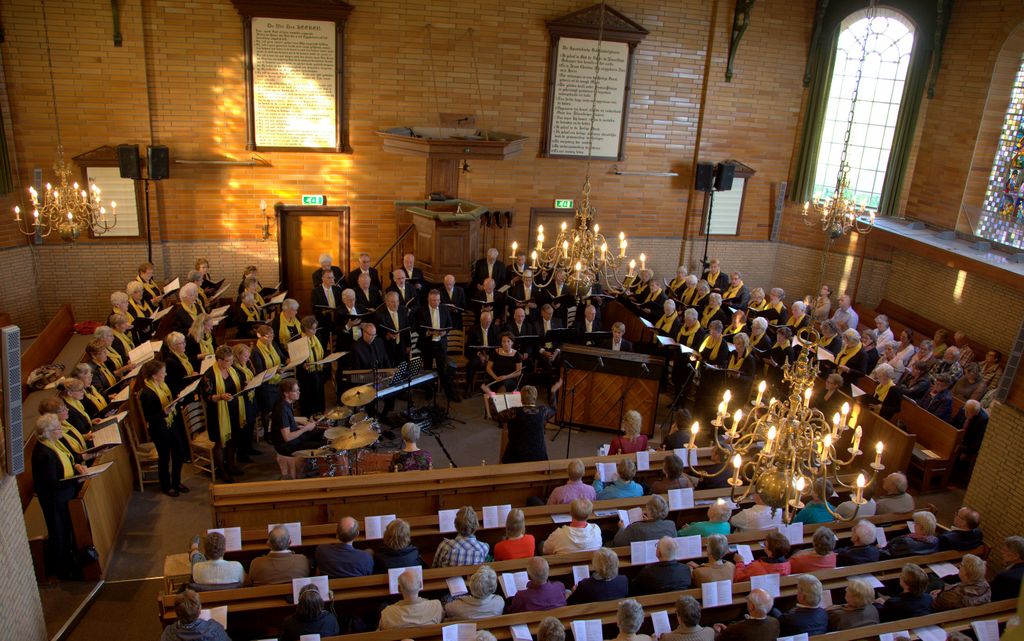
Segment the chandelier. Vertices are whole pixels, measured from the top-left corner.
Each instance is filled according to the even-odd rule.
[[[622,282],[618,274],[619,267],[625,262],[628,243],[623,231],[619,233],[618,254],[611,250],[595,219],[597,211],[590,203],[591,186],[590,175],[593,147],[593,137],[597,113],[597,98],[601,67],[601,48],[603,41],[605,7],[602,1],[598,33],[598,40],[588,140],[587,162],[580,204],[575,208],[572,229],[564,221],[553,245],[545,247],[544,225],[538,225],[535,248],[530,255],[531,261],[530,266],[535,276],[545,274],[546,280],[538,278],[538,286],[542,288],[552,281],[559,270],[565,273],[569,291],[578,299],[585,298],[596,284],[603,282],[616,288],[622,288]],[[519,246],[517,242],[512,242],[513,266]],[[630,261],[630,277],[635,275],[635,261]]]
[[[844,518],[833,510],[826,497],[822,497],[829,514],[837,521],[855,520],[860,505],[866,504],[862,489],[874,481],[878,473],[885,469],[881,462],[883,443],[877,441],[869,478],[860,470],[853,483],[847,483],[854,468],[854,462],[864,453],[860,450],[862,431],[861,426],[853,427],[848,403],[829,420],[820,410],[810,407],[810,400],[818,368],[811,358],[809,349],[804,349],[794,362],[783,367],[783,382],[791,390],[787,399],[763,401],[767,382],[760,382],[757,396],[747,417],[740,408],[730,418],[728,414],[731,393],[726,391],[716,417],[711,423],[714,428],[713,446],[724,456],[725,462],[717,471],[708,472],[692,468],[693,472],[702,477],[716,476],[732,465],[733,473],[730,481],[733,502],[741,502],[755,491],[772,510],[782,510],[782,522],[789,524],[797,511],[804,507],[801,497],[819,480],[829,480],[835,488],[852,489],[857,508],[850,517]],[[815,331],[804,329],[800,337],[812,346],[818,338]],[[699,424],[691,426],[691,438],[687,448],[694,448]],[[845,436],[850,436],[849,447],[839,447]]]
[[[57,157],[53,167],[57,178],[56,185],[46,184],[42,196],[31,185],[28,189],[33,209],[31,217],[23,217],[19,206],[14,207],[15,221],[18,229],[22,234],[39,238],[48,236],[55,230],[64,241],[75,242],[84,230],[98,236],[106,233],[116,225],[116,202],[111,201],[109,215],[101,200],[101,191],[93,179],[88,180],[87,188],[83,188],[73,179],[71,167],[64,157],[54,79],[45,3],[42,3],[44,31],[52,96],[54,107],[54,120],[57,137]]]

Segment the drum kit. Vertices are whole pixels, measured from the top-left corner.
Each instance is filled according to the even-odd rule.
[[[365,385],[345,391],[341,398],[343,405],[329,410],[324,414],[323,422],[330,426],[323,433],[328,445],[319,448],[295,451],[294,456],[306,459],[305,472],[307,477],[327,477],[357,474],[360,455],[365,449],[375,444],[380,438],[380,427],[376,420],[369,417],[366,412],[354,410],[373,402],[376,397],[376,391],[372,385]]]

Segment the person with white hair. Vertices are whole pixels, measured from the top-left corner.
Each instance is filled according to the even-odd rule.
[[[803,328],[810,326],[811,320],[810,316],[806,312],[806,304],[802,301],[793,301],[790,307],[790,315],[786,322],[786,326],[790,327],[796,335]]]
[[[844,604],[831,607],[828,611],[828,631],[834,631],[845,630],[879,623],[879,613],[873,602],[875,598],[874,589],[863,579],[850,578],[845,591]]]
[[[895,385],[896,374],[894,369],[889,363],[881,363],[874,369],[873,376],[878,383],[871,396],[867,401],[868,407],[879,413],[881,417],[891,421],[901,408],[902,395]]]
[[[730,624],[716,623],[714,627],[718,641],[775,641],[780,633],[779,619],[769,616],[774,599],[765,589],[757,588],[750,591],[746,599],[748,613],[745,619]]]
[[[398,602],[388,606],[381,612],[379,630],[386,630],[398,628],[405,628],[439,624],[444,619],[444,610],[440,601],[431,599],[424,599],[419,595],[422,588],[422,580],[419,575],[411,569],[407,569],[399,575],[397,582],[402,599]]]
[[[627,596],[629,589],[629,579],[624,575],[619,574],[619,559],[615,552],[608,548],[602,547],[593,553],[590,565],[590,576],[579,581],[566,601],[566,605],[572,605],[620,599]]]
[[[770,289],[768,293],[768,300],[763,310],[759,314],[764,317],[773,325],[785,325],[788,318],[789,313],[784,301],[786,294],[783,288],[776,287]]]
[[[876,316],[874,321],[876,330],[875,345],[877,349],[882,349],[887,343],[896,341],[894,334],[890,327],[888,317],[882,313]]]
[[[936,533],[936,520],[933,513],[921,510],[913,513],[913,531],[908,534],[891,539],[884,550],[893,558],[931,554],[939,551],[939,542]]]
[[[596,524],[587,522],[593,509],[592,501],[587,498],[579,497],[572,500],[570,504],[571,521],[552,532],[544,542],[542,550],[544,554],[561,554],[573,552],[596,550],[601,547],[602,539],[600,527]],[[570,475],[572,470],[570,466]]]
[[[660,537],[656,545],[656,552],[657,562],[646,565],[636,575],[630,583],[629,593],[634,596],[638,596],[686,589],[690,587],[692,576],[691,568],[685,564],[675,560],[677,545],[672,535]]]
[[[714,534],[706,538],[706,545],[708,561],[702,564],[698,564],[694,561],[689,561],[688,566],[692,569],[693,583],[695,587],[707,583],[723,580],[732,580],[735,573],[735,564],[725,559],[730,553],[728,538],[721,534]]]
[[[295,299],[288,298],[283,301],[280,312],[271,323],[274,333],[274,338],[284,353],[287,353],[287,346],[290,341],[299,337],[302,332],[301,321],[298,316],[299,304]]]
[[[506,279],[506,266],[499,258],[499,251],[492,247],[487,250],[486,257],[477,260],[474,266],[472,282],[478,292],[484,292],[484,281],[491,278],[497,283],[504,283]]]
[[[538,641],[565,641],[565,628],[562,622],[558,618],[549,616],[542,619],[538,626],[536,637]]]
[[[358,255],[356,268],[349,272],[344,281],[336,280],[339,285],[343,283],[346,287],[354,289],[358,287],[358,277],[362,274],[369,274],[371,281],[371,285],[379,290],[383,287],[377,269],[372,266],[372,259],[368,253],[363,252]]]
[[[310,576],[310,561],[305,555],[290,550],[291,540],[288,529],[281,525],[275,525],[268,534],[268,544],[270,551],[265,555],[253,559],[250,564],[250,570],[246,579],[246,585],[253,586],[288,583],[297,578],[304,578]]]
[[[482,565],[472,574],[466,582],[469,593],[456,598],[445,605],[445,618],[449,620],[464,620],[478,619],[501,615],[504,611],[505,603],[501,596],[495,594],[497,587],[497,576],[494,570],[488,565]]]
[[[685,277],[683,289],[679,294],[679,300],[682,306],[688,308],[692,308],[693,302],[698,296],[698,278],[695,274],[690,274]]]
[[[721,294],[715,293],[708,294],[707,304],[701,313],[700,320],[701,326],[709,330],[711,322],[717,320],[724,326],[730,321],[729,316],[723,308]]]
[[[836,565],[840,567],[846,567],[859,564],[877,562],[880,557],[880,550],[877,544],[877,526],[869,521],[862,519],[855,524],[851,531],[850,546],[842,548],[837,552]]]
[[[187,283],[182,286],[178,292],[178,301],[173,312],[173,330],[185,333],[187,332],[198,314],[205,311],[198,299],[199,295],[199,288],[193,283]]]
[[[838,306],[832,316],[831,320],[842,330],[849,329],[857,329],[859,324],[859,316],[852,306],[852,300],[850,296],[844,293],[838,298]]]
[[[707,508],[708,521],[693,522],[685,526],[678,531],[678,536],[685,536],[698,535],[705,537],[715,534],[729,535],[731,531],[729,520],[732,509],[729,503],[719,499]]]
[[[677,268],[675,277],[667,284],[667,289],[669,290],[669,294],[672,298],[679,299],[686,286],[688,273],[686,268],[683,264]]]
[[[931,594],[933,598],[932,607],[934,611],[941,611],[974,606],[989,603],[992,599],[992,594],[989,584],[986,580],[986,561],[973,554],[966,554],[962,559],[959,570],[960,582],[952,585],[946,585],[941,589],[933,590]]]
[[[715,641],[715,631],[711,626],[705,627],[700,625],[701,615],[701,605],[693,596],[685,595],[677,598],[675,608],[676,613],[679,624],[677,628],[660,636],[658,641]]]
[[[614,639],[614,641],[651,641],[651,636],[637,633],[643,623],[645,618],[643,607],[635,599],[626,599],[618,603],[617,614],[617,625],[619,633]]]
[[[669,512],[669,506],[664,497],[656,494],[649,498],[642,512],[643,517],[625,527],[619,522],[620,528],[614,536],[613,545],[617,547],[627,546],[636,541],[656,540],[665,537],[673,537],[676,533],[676,527],[674,522],[667,519]]]
[[[663,313],[655,324],[655,329],[667,336],[673,336],[678,332],[679,324],[679,314],[677,313],[675,300],[667,299],[663,303]]]
[[[1021,591],[1022,577],[1024,573],[1024,537],[1018,536],[1005,537],[1001,550],[1003,569],[997,573],[991,584],[993,600],[1016,599]]]
[[[835,358],[836,371],[843,376],[845,389],[850,389],[850,385],[855,382],[868,371],[866,358],[861,340],[861,336],[856,330],[848,329],[843,334],[843,349]]]
[[[57,414],[47,413],[38,417],[35,422],[37,443],[32,452],[32,470],[33,488],[39,500],[48,531],[45,555],[46,575],[67,578],[73,578],[78,572],[74,562],[72,550],[74,541],[71,519],[68,508],[69,501],[76,496],[80,482],[67,480],[86,471],[79,454],[65,446],[62,441],[63,432]]]
[[[768,323],[767,319],[760,317],[755,317],[750,322],[751,333],[750,334],[750,347],[755,350],[762,353],[771,348],[771,340],[767,333]]]
[[[877,508],[875,513],[879,515],[894,513],[901,513],[912,512],[915,506],[913,497],[907,493],[908,483],[906,475],[901,472],[892,472],[884,478],[882,484],[882,495],[876,499]]]
[[[828,624],[828,613],[821,607],[822,585],[819,579],[812,574],[802,574],[797,581],[797,602],[794,608],[778,616],[781,636],[791,636],[805,633],[809,636],[827,633]]]
[[[343,281],[345,275],[341,269],[337,266],[333,265],[333,259],[330,254],[324,253],[318,257],[319,268],[312,272],[312,285],[314,289],[321,286],[324,272],[333,274],[333,282],[340,285]]]

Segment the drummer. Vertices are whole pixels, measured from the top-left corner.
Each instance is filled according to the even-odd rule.
[[[315,422],[303,417],[295,417],[294,412],[294,403],[300,398],[300,391],[298,383],[294,378],[283,379],[279,384],[279,398],[271,414],[271,421],[272,439],[277,453],[282,456],[291,457],[297,450],[317,448],[323,444],[322,432],[314,432],[317,426]]]
[[[355,369],[379,370],[392,368],[393,364],[384,344],[384,340],[377,340],[378,329],[375,324],[363,322],[362,327],[362,335],[360,340],[353,345],[352,354]],[[393,410],[394,404],[394,397],[388,397],[384,403],[384,412],[385,416]],[[376,414],[376,401],[368,406],[366,411],[372,415]]]

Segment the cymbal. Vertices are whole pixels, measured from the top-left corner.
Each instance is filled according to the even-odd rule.
[[[335,439],[331,442],[331,447],[338,451],[359,449],[370,446],[378,440],[379,436],[375,431],[371,430],[349,430],[347,434],[339,438]]]
[[[334,427],[331,427],[326,430],[324,434],[324,438],[328,441],[335,439],[342,436],[349,431],[347,428],[338,426]]]
[[[335,421],[340,421],[349,418],[353,413],[351,408],[342,406],[329,409],[325,414],[325,418]]]
[[[372,401],[376,398],[376,390],[370,385],[364,385],[347,390],[341,396],[343,404],[349,407],[360,407],[365,405]]]
[[[352,433],[372,432],[376,432],[373,422],[369,420],[365,420],[354,425],[351,429]]]

